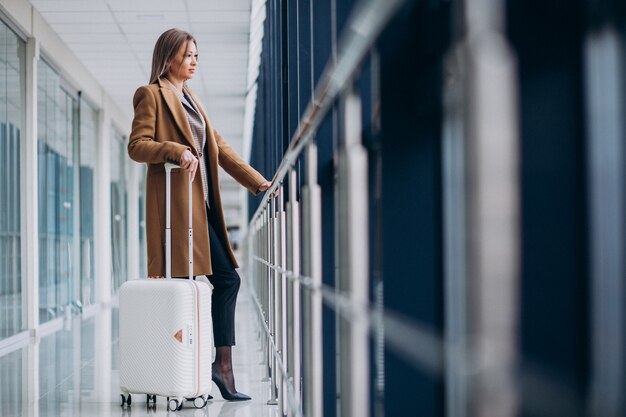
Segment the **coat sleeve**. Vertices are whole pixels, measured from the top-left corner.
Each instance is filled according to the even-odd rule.
[[[130,158],[138,162],[153,163],[153,164],[164,163],[170,161],[179,161],[184,151],[190,149],[185,145],[169,141],[160,142],[155,138],[157,105],[156,100],[151,90],[146,86],[142,86],[136,90],[133,100],[134,112],[134,118],[132,124],[132,128],[127,149]]]
[[[219,151],[218,160],[221,167],[230,175],[242,185],[255,195],[260,193],[259,186],[267,181],[262,175],[243,160],[222,137],[215,128],[213,131]]]

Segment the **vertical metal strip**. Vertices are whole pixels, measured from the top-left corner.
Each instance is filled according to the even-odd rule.
[[[625,378],[624,344],[625,340],[624,315],[626,309],[624,305],[625,286],[623,282],[625,274],[624,255],[625,246],[624,227],[625,199],[624,182],[624,140],[626,136],[624,117],[626,93],[623,79],[626,68],[624,60],[625,47],[615,29],[605,28],[588,36],[585,45],[585,51],[588,133],[588,156],[589,170],[588,179],[590,204],[591,311],[590,321],[592,330],[591,387],[590,391],[591,415],[598,417],[624,415],[626,406],[623,397]]]
[[[273,305],[274,315],[274,342],[275,350],[279,357],[282,356],[281,348],[283,335],[282,332],[282,312],[283,308],[281,291],[282,287],[283,277],[281,273],[273,269],[274,283],[274,301]],[[271,263],[275,266],[280,266],[281,262],[281,245],[282,225],[281,220],[282,206],[282,195],[273,198],[274,204],[274,237],[273,241],[274,247],[274,256]],[[279,404],[279,409],[281,413],[284,403],[284,398],[282,394],[283,386],[283,376],[278,366],[278,361],[275,354],[272,355],[274,366],[274,381],[276,394]]]
[[[277,397],[277,379],[280,375],[277,371],[276,360],[271,348],[272,342],[276,347],[276,311],[277,307],[276,292],[276,274],[275,270],[268,267],[268,291],[269,295],[268,298],[269,302],[268,307],[270,335],[268,337],[268,351],[270,367],[270,399],[266,404],[274,405],[278,404]],[[270,198],[269,203],[270,207],[269,214],[269,251],[268,262],[272,265],[276,265],[276,229],[277,225],[276,216],[276,205],[275,198]]]
[[[443,149],[443,164],[442,168],[444,211],[444,263],[445,319],[444,334],[446,351],[445,372],[446,406],[449,417],[467,417],[467,390],[464,371],[467,367],[465,361],[466,337],[465,240],[465,192],[463,118],[463,92],[462,55],[460,49],[454,49],[446,59],[447,73],[449,77],[445,84],[444,100]]]
[[[322,319],[322,297],[320,292],[317,291],[311,294],[311,311],[312,349],[311,367],[312,375],[312,400],[313,402],[312,417],[322,417],[323,413],[323,371],[322,342],[323,338]],[[321,214],[321,188],[319,185],[311,186],[310,194],[311,200],[311,225],[312,239],[311,243],[312,247],[311,253],[312,263],[311,276],[313,285],[317,287],[321,286],[322,282],[322,261]]]
[[[289,379],[288,383],[293,384],[294,380],[293,374],[294,340],[293,301],[293,288],[294,280],[288,280],[286,283],[286,302],[284,314],[285,320],[285,359],[286,367],[289,375]],[[290,185],[290,201],[286,202],[286,207],[285,224],[286,228],[285,235],[285,260],[284,264],[287,271],[293,271],[293,238],[294,234],[293,227],[293,220],[292,197],[291,192],[292,188]],[[291,406],[289,402],[286,416],[293,416],[295,411]],[[292,179],[293,169],[289,170],[289,182]]]
[[[82,276],[81,271],[82,258],[81,243],[81,204],[80,169],[81,165],[80,160],[81,151],[80,120],[81,115],[80,106],[82,93],[79,90],[75,100],[70,99],[68,107],[72,110],[73,118],[72,128],[73,146],[73,153],[72,157],[74,161],[73,171],[73,197],[74,203],[71,208],[73,212],[73,226],[72,247],[70,261],[70,269],[72,274],[73,280],[68,301],[71,306],[77,306],[81,304],[81,280]],[[131,170],[128,180],[130,184],[130,188],[128,193],[129,203],[129,207],[138,202],[137,197],[138,187],[135,180],[137,178],[135,170]],[[134,240],[127,247],[127,251],[131,251],[135,248],[133,244],[138,242]],[[133,263],[133,267],[129,266],[127,268],[136,271],[135,267],[138,267],[138,263]],[[137,226],[137,224],[131,221],[128,227]],[[129,241],[134,235],[132,232],[128,234]],[[74,314],[80,314],[80,310],[76,310]],[[135,233],[139,228],[134,228]],[[137,271],[132,275],[138,275]],[[129,259],[135,259],[130,256]]]
[[[486,26],[469,28],[472,37],[468,44],[468,86],[471,90],[467,92],[465,107],[468,111],[468,136],[466,154],[467,180],[467,222],[468,236],[466,251],[468,282],[472,282],[468,328],[473,337],[470,343],[472,377],[470,399],[470,415],[510,417],[517,415],[517,396],[514,380],[517,351],[517,336],[519,260],[519,205],[517,95],[514,59],[503,35]],[[468,7],[470,16],[482,16],[481,12],[491,14],[491,6],[478,2]],[[476,24],[490,24],[479,20]]]
[[[171,264],[171,216],[170,212],[171,208],[170,206],[171,198],[171,166],[170,168],[167,163],[165,167],[166,175],[166,229],[165,233],[166,245],[165,253],[166,259],[165,258],[166,268],[166,278],[170,279],[172,277]]]
[[[287,297],[287,277],[281,273],[280,290],[280,303],[281,308],[280,315],[280,343],[279,347],[281,351],[281,360],[288,374],[290,372],[289,363],[289,353],[287,347],[288,336],[287,333],[287,316],[288,312]],[[284,187],[281,185],[279,189],[280,207],[280,238],[279,242],[280,266],[283,270],[287,270],[287,226],[286,221]],[[284,416],[287,411],[287,384],[290,381],[285,381],[284,376],[281,375],[281,396],[282,412]]]
[[[39,53],[39,41],[35,38],[29,38],[26,44],[25,59],[25,95],[24,105],[27,110],[25,114],[25,136],[21,148],[21,155],[22,167],[20,201],[21,213],[21,254],[22,282],[23,323],[32,337],[36,337],[39,326],[40,294],[39,264],[38,260],[40,252],[44,248],[40,248],[39,233],[38,209],[39,205],[38,178],[41,174],[38,170],[38,90],[37,86]],[[27,365],[23,380],[24,399],[30,404],[36,403],[40,397],[39,344],[31,343],[26,351],[26,357],[24,361]]]
[[[192,182],[191,173],[189,173],[188,186],[188,266],[189,280],[193,280],[193,217],[193,203],[192,186]]]
[[[269,311],[270,301],[269,297],[270,291],[270,269],[265,265],[261,267],[263,272],[262,277],[263,296],[264,302],[263,309],[265,324],[270,330],[270,322]],[[269,205],[269,201],[264,209],[263,218],[264,225],[263,226],[263,255],[262,260],[269,261],[270,246],[269,223],[270,214]],[[266,364],[266,380],[270,382],[271,370],[271,359],[269,349],[269,339],[270,335],[267,335],[263,338],[264,342],[264,353]]]
[[[288,324],[287,328],[288,338],[288,367],[292,380],[295,399],[297,403],[301,403],[301,397],[300,393],[301,385],[300,380],[301,350],[300,303],[300,288],[298,280],[294,280],[289,283],[287,297],[288,313],[287,318]],[[300,277],[300,243],[299,239],[300,233],[298,216],[299,218],[297,195],[297,174],[295,170],[291,169],[289,173],[289,202],[287,206],[287,222],[288,226],[287,235],[287,269],[293,272],[295,277]],[[302,410],[291,410],[291,415],[298,413]]]
[[[343,147],[339,153],[340,174],[338,199],[339,249],[341,258],[339,287],[349,298],[358,311],[369,304],[369,232],[368,209],[368,182],[367,153],[361,142],[361,99],[355,92],[351,91],[345,96],[342,107]],[[356,313],[350,321],[340,317],[342,331],[340,336],[342,361],[340,378],[341,392],[341,416],[351,416],[356,415],[366,417],[370,415],[369,398],[370,369],[368,322],[365,315]]]
[[[321,188],[317,183],[317,146],[314,142],[307,145],[306,156],[307,160],[306,164],[307,170],[306,185],[303,191],[303,204],[306,211],[304,229],[303,243],[307,245],[302,259],[307,261],[303,266],[303,272],[311,278],[313,287],[319,287],[322,283],[322,241],[321,218]],[[322,345],[323,334],[322,327],[322,298],[319,291],[307,291],[305,299],[307,303],[305,308],[306,318],[305,330],[306,336],[304,345],[307,347],[305,361],[305,368],[307,372],[305,388],[307,392],[305,414],[309,417],[322,417],[323,411],[323,368]]]
[[[293,367],[294,389],[296,398],[301,405],[302,403],[302,390],[301,383],[302,377],[301,373],[302,365],[302,315],[301,292],[300,282],[294,280],[293,287],[293,315],[294,327],[293,338],[294,342],[293,351]],[[293,255],[294,263],[292,269],[296,277],[300,276],[300,259],[301,254],[299,204],[298,202],[294,200],[293,207],[293,228],[294,232],[293,241]]]
[[[308,417],[312,415],[313,406],[312,403],[312,390],[313,386],[312,379],[312,339],[313,341],[312,326],[311,292],[308,288],[303,292],[302,309],[302,345],[303,361],[302,365],[303,373],[302,393],[304,414]],[[310,189],[306,182],[302,190],[302,263],[302,270],[304,275],[310,276],[311,252],[311,231],[310,233],[311,204]],[[306,177],[310,176],[307,169]]]

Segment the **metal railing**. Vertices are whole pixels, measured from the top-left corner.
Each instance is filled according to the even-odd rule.
[[[465,380],[470,371],[477,389],[468,396],[479,401],[469,406],[476,412],[471,415],[514,415],[514,394],[510,382],[514,353],[509,352],[515,305],[507,307],[496,328],[475,326],[476,338],[471,341],[446,336],[445,340],[434,332],[369,300],[370,277],[369,264],[368,161],[366,151],[361,142],[361,99],[353,90],[353,80],[384,28],[407,0],[363,0],[355,6],[338,43],[337,59],[327,66],[268,190],[251,219],[247,234],[248,270],[253,298],[263,332],[262,343],[270,389],[270,404],[278,404],[281,415],[319,417],[323,415],[322,386],[322,307],[324,303],[337,313],[339,357],[339,415],[365,417],[370,416],[370,333],[385,345],[375,344],[377,360],[388,347],[405,359],[408,365],[438,375],[448,372],[447,377],[457,381],[460,390],[468,390]],[[340,110],[341,142],[336,161],[338,170],[335,214],[338,227],[335,234],[338,264],[335,288],[322,284],[322,246],[321,189],[317,180],[317,156],[316,133],[324,118],[339,100]],[[486,210],[479,200],[468,199],[469,226],[482,226],[472,230],[483,239],[473,251],[478,260],[495,241],[511,249],[511,256],[496,263],[503,278],[498,288],[508,296],[516,280],[516,235],[504,242],[488,228],[491,224],[476,221]],[[484,114],[472,114],[470,134],[471,145],[482,152],[487,144],[479,138],[503,134],[506,140],[499,151],[514,149],[516,137],[506,134],[516,120],[491,130],[483,124]],[[483,279],[477,287],[479,294],[493,295],[487,286],[498,277],[484,262],[468,261],[469,275]],[[484,368],[471,368],[479,363],[488,341],[503,336],[503,341]],[[497,161],[497,154],[479,153],[467,163],[474,167],[480,164],[490,170]],[[470,313],[470,324],[490,324],[488,313],[477,305]],[[498,176],[498,186],[511,187],[504,197],[515,196],[514,176]],[[299,195],[296,186],[300,181],[294,165],[303,158],[306,170]],[[492,59],[486,55],[468,63],[477,78],[483,74],[480,59]],[[505,206],[500,219],[507,221],[516,216],[516,206]],[[494,393],[491,387],[499,390],[503,399],[490,408],[487,398]],[[506,88],[509,84],[510,66],[503,66],[499,80]],[[470,180],[484,186],[484,172],[470,173]],[[464,398],[455,415],[462,416],[467,405]],[[460,250],[467,250],[456,236],[447,237],[461,245]],[[493,378],[501,378],[504,383],[493,387]],[[463,104],[473,103],[470,97],[462,97]],[[498,110],[509,115],[507,106],[501,106]],[[444,354],[448,365],[453,369],[444,369]],[[285,180],[290,186],[287,194],[283,184]],[[470,48],[479,48],[485,44],[477,43]],[[460,293],[456,297],[466,298],[468,294]],[[505,104],[515,101],[512,95]],[[486,100],[490,105],[500,102]]]
[[[360,98],[350,90],[352,79],[371,50],[380,33],[404,1],[400,0],[380,1],[365,0],[357,4],[338,43],[338,59],[327,66],[286,153],[274,177],[273,185],[267,192],[251,220],[248,234],[249,276],[254,277],[252,292],[264,332],[263,345],[270,385],[270,404],[278,403],[283,415],[322,417],[322,301],[326,303],[345,319],[340,322],[340,345],[346,354],[340,367],[342,386],[341,407],[342,415],[367,416],[369,404],[364,398],[369,398],[369,359],[368,328],[381,322],[380,311],[369,307],[367,212],[361,209],[367,206],[367,156],[361,143],[360,120]],[[344,143],[340,158],[341,182],[340,216],[346,222],[342,233],[341,258],[348,260],[341,274],[339,291],[322,284],[321,211],[321,190],[317,182],[317,148],[314,140],[318,127],[335,102],[343,99]],[[296,200],[298,179],[293,166],[303,156],[306,160],[305,184],[301,191],[302,201]],[[285,202],[283,183],[289,177],[289,200]],[[387,316],[386,320],[401,326],[400,322]],[[429,358],[420,358],[421,363],[431,363]],[[406,350],[399,341],[398,348]]]

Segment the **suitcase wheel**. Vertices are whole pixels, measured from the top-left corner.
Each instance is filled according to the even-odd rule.
[[[171,400],[168,396],[168,410],[171,411],[178,411],[182,409],[183,402],[175,398],[171,398]]]
[[[123,408],[125,404],[129,406],[131,406],[132,398],[130,393],[129,393],[127,398],[124,394],[121,394],[121,405]]]
[[[193,403],[195,407],[195,408],[200,409],[205,407],[207,403],[207,398],[206,400],[204,396],[202,396],[194,398]]]
[[[146,397],[146,402],[149,407],[151,401],[153,401],[153,402],[156,407],[156,395],[147,394]]]

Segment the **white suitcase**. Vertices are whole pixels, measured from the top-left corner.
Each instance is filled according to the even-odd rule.
[[[191,181],[189,181],[189,280],[171,279],[170,179],[171,169],[179,167],[172,164],[166,164],[166,279],[142,279],[127,281],[121,287],[119,293],[119,360],[121,396],[121,405],[131,405],[131,394],[147,394],[148,405],[151,399],[156,405],[156,395],[167,397],[168,411],[180,410],[185,399],[193,399],[195,408],[201,408],[205,406],[212,388],[211,371],[213,336],[211,313],[212,286],[208,283],[193,280],[193,241],[191,203]]]

